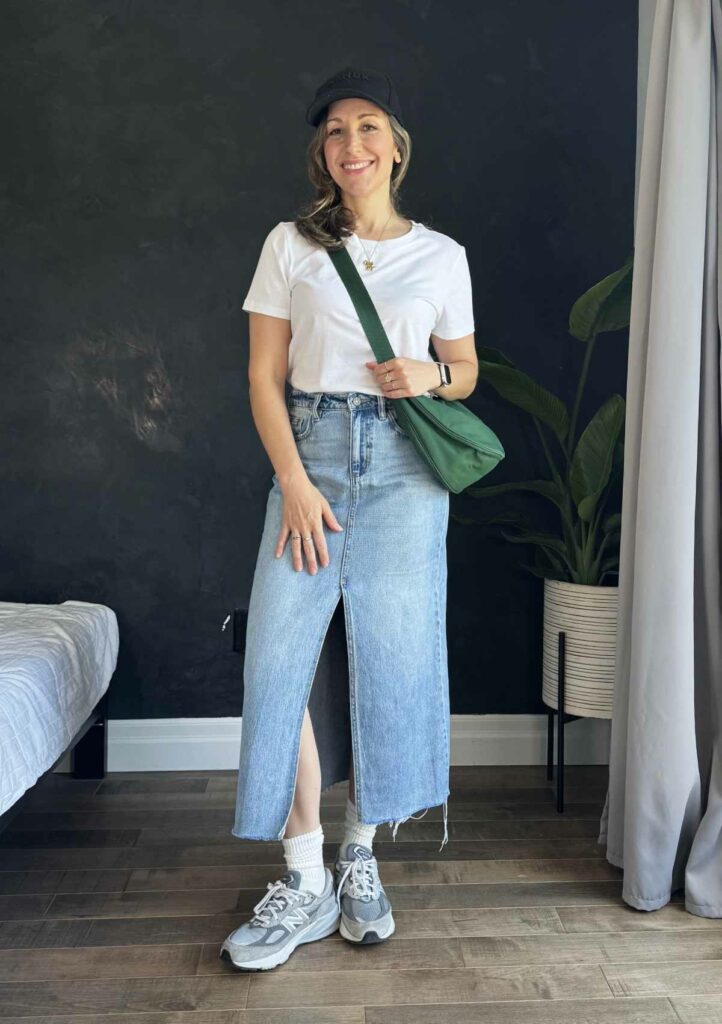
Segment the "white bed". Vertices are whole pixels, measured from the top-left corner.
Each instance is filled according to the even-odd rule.
[[[106,605],[70,600],[56,605],[0,602],[0,815],[10,807],[56,762],[107,689],[116,666],[119,646],[118,624],[115,612]]]

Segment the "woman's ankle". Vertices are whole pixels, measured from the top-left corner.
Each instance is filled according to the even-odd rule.
[[[342,850],[349,843],[357,843],[366,847],[371,850],[377,826],[359,823],[355,804],[351,798],[347,796],[344,826],[344,833],[341,842]]]
[[[283,850],[288,870],[297,870],[301,872],[300,886],[301,890],[308,890],[318,894],[323,891],[326,883],[326,875],[323,857],[323,847],[324,835],[321,825],[305,833],[281,839]]]

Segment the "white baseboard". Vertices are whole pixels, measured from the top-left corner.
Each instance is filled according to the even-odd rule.
[[[108,772],[125,772],[203,770],[232,770],[238,768],[241,728],[241,717],[227,718],[108,720]],[[540,765],[546,763],[547,719],[545,714],[489,715],[456,714],[451,716],[451,764],[456,765]],[[566,723],[564,764],[608,764],[611,720],[582,718]],[[71,770],[69,754],[54,770],[58,772]],[[556,762],[556,741],[553,755]]]

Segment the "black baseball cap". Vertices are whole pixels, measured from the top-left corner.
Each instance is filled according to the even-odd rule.
[[[306,122],[315,127],[320,123],[328,106],[337,99],[356,97],[367,98],[390,114],[394,115],[404,127],[400,104],[393,82],[387,74],[366,68],[345,67],[318,86],[314,99],[306,110]]]

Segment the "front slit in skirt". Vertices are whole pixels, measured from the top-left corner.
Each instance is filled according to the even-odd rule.
[[[360,823],[391,825],[395,841],[398,826],[421,810],[443,805],[443,845],[448,841],[447,816],[450,754],[446,608],[449,495],[400,425],[391,398],[359,392],[305,392],[292,387],[288,402],[290,421],[299,454],[310,479],[327,500],[343,531],[323,526],[330,562],[311,576],[304,554],[302,571],[293,569],[290,536],[280,559],[274,556],[282,522],[283,496],[275,473],[267,500],[264,525],[249,600],[243,679],[244,683],[240,754],[233,835],[241,839],[282,839],[293,803],[304,713],[308,705],[321,762],[322,790],[349,778],[349,749],[353,757],[356,808]],[[345,619],[348,672],[343,680],[337,671],[314,686],[329,625],[342,598]]]

